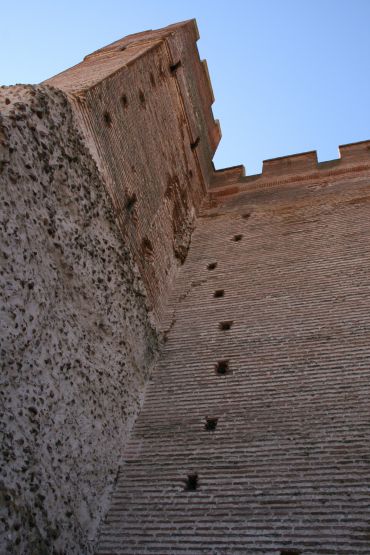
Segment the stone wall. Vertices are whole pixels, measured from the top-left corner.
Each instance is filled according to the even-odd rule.
[[[127,436],[140,405],[145,384],[157,351],[157,338],[149,318],[144,289],[131,255],[116,227],[110,202],[95,163],[77,131],[72,112],[64,94],[49,87],[17,86],[1,89],[0,97],[1,263],[1,426],[1,552],[15,554],[79,554],[92,552],[98,524],[105,510],[109,489],[114,481]]]

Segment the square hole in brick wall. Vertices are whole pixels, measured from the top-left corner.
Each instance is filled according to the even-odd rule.
[[[181,60],[176,63],[172,65],[170,65],[170,72],[173,74],[180,68],[182,64]]]
[[[229,320],[231,321],[226,321],[220,322],[219,327],[220,330],[225,331],[230,330],[233,324],[233,321]]]
[[[217,266],[217,262],[211,262],[213,263],[209,263],[207,267],[208,270],[214,270]]]
[[[224,375],[230,372],[229,361],[227,360],[220,360],[222,361],[218,361],[215,367],[215,369],[216,373],[220,375]]]
[[[241,240],[243,236],[242,234],[237,234],[233,236],[233,241],[237,242]]]
[[[199,485],[198,480],[198,474],[194,473],[188,475],[185,484],[185,491],[195,491],[197,490]]]
[[[199,144],[200,142],[200,137],[198,136],[195,140],[195,141],[190,144],[191,150],[195,150]]]
[[[205,430],[210,431],[215,431],[217,426],[218,420],[218,418],[214,417],[206,417],[205,426]]]
[[[131,212],[134,207],[134,206],[137,201],[137,197],[135,193],[132,193],[134,194],[128,196],[125,205],[125,207],[128,212]]]
[[[213,296],[216,298],[219,298],[224,297],[224,290],[222,289],[220,289],[215,291]]]
[[[112,124],[112,119],[110,113],[107,111],[105,111],[103,116],[105,124],[108,126],[111,126]]]

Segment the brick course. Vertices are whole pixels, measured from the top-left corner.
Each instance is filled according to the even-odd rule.
[[[364,554],[370,553],[369,526],[369,367],[370,351],[369,272],[370,248],[365,238],[369,232],[370,196],[368,192],[370,170],[326,182],[291,183],[249,190],[248,181],[242,182],[243,192],[220,201],[216,209],[208,199],[193,233],[190,252],[175,286],[171,304],[173,319],[159,365],[155,371],[125,457],[108,517],[101,533],[99,555],[126,553],[251,554],[278,555],[290,547],[303,555]],[[196,491],[183,491],[188,474],[198,473],[199,487]],[[218,361],[228,360],[230,371],[219,376],[214,369]],[[216,431],[205,431],[205,418],[218,417]],[[219,323],[232,320],[231,330],[221,331]],[[215,290],[225,289],[223,298],[214,298]],[[218,263],[213,270],[206,269],[211,262]]]

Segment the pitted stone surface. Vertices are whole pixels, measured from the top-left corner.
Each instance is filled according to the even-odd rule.
[[[49,87],[18,86],[1,89],[0,101],[1,261],[1,417],[2,423],[1,452],[1,552],[16,554],[87,553],[93,550],[96,528],[105,509],[109,488],[114,480],[126,437],[139,408],[144,385],[157,349],[156,335],[151,326],[145,302],[145,294],[130,254],[118,234],[108,198],[94,162],[81,140],[64,94]]]

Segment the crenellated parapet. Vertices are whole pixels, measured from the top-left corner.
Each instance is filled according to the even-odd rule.
[[[308,152],[264,160],[262,174],[265,176],[287,175],[297,173],[306,172],[317,168],[317,151],[310,151]]]
[[[215,171],[211,184],[210,191],[211,198],[221,198],[249,191],[288,184],[297,184],[301,182],[315,181],[338,176],[342,174],[369,172],[370,168],[370,141],[363,141],[339,146],[339,158],[318,163],[317,151],[311,151],[270,159],[263,161],[262,173],[254,175],[246,176],[242,165]]]

